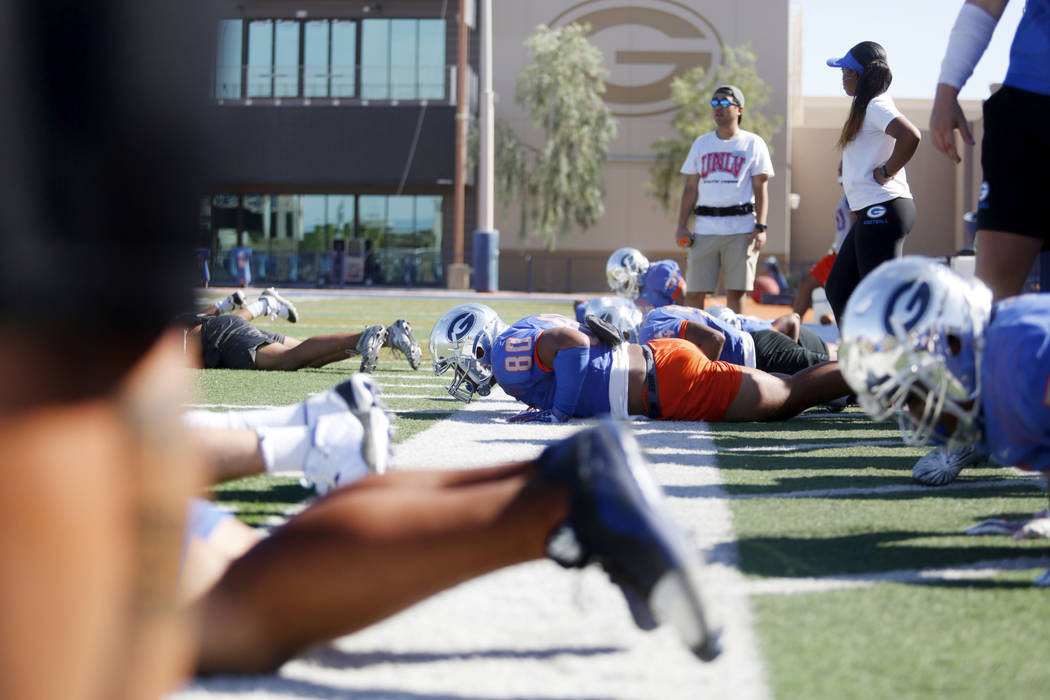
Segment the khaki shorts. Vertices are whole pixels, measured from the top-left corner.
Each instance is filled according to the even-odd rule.
[[[686,281],[688,292],[714,293],[717,289],[719,270],[723,271],[723,284],[727,290],[751,291],[754,286],[758,256],[758,251],[751,251],[751,232],[747,233],[724,235],[697,235],[688,253]]]

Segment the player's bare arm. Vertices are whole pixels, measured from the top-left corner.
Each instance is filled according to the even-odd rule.
[[[930,119],[930,130],[935,148],[957,163],[962,162],[955,145],[954,131],[958,130],[963,141],[970,146],[975,143],[958,99],[958,93],[985,51],[994,30],[1009,0],[967,0],[961,8],[949,38],[949,42],[942,64]]]
[[[881,185],[889,181],[910,161],[917,149],[921,140],[921,133],[918,128],[902,115],[895,118],[886,126],[886,134],[896,141],[892,153],[885,163],[874,170],[873,175],[876,181]]]
[[[675,235],[675,240],[678,241],[684,236],[689,239],[692,233],[688,228],[688,224],[689,218],[692,214],[697,202],[698,196],[699,174],[691,174],[686,175],[681,198],[677,229]]]
[[[760,174],[752,177],[752,187],[755,200],[755,213],[756,227],[751,234],[751,244],[754,251],[760,251],[765,245],[767,236],[765,228],[768,206],[768,174]]]
[[[539,361],[546,367],[553,367],[556,355],[559,351],[574,348],[582,347],[586,348],[590,346],[590,338],[584,332],[571,328],[554,328],[543,331],[536,344],[536,354]]]

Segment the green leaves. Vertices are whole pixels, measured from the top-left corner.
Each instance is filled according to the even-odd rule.
[[[536,146],[522,140],[506,122],[496,122],[496,188],[501,199],[518,201],[521,205],[521,229],[518,236],[536,235],[542,238],[548,250],[553,250],[559,237],[565,235],[573,226],[588,227],[604,214],[602,176],[609,145],[617,130],[616,120],[603,100],[607,71],[604,66],[602,53],[587,40],[588,25],[571,24],[556,30],[540,25],[524,43],[532,59],[519,75],[516,87],[516,102],[523,107],[531,123],[543,135]]]
[[[708,76],[704,68],[699,65],[671,82],[671,99],[678,107],[671,121],[679,136],[657,140],[652,145],[656,161],[651,167],[647,192],[669,210],[677,206],[682,177],[679,171],[695,138],[716,128],[710,105],[711,94],[716,85],[729,84],[738,86],[744,93],[746,100],[741,127],[762,137],[773,152],[772,139],[783,126],[783,115],[769,117],[762,111],[769,103],[772,90],[761,78],[756,69],[757,58],[749,46],[725,47],[724,64],[715,76]]]

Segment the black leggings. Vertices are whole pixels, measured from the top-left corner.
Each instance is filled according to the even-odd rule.
[[[858,218],[843,241],[825,286],[825,292],[836,319],[841,324],[846,303],[859,282],[872,270],[884,261],[902,256],[904,239],[914,225],[916,218],[916,210],[913,200],[908,198],[898,198],[870,206],[856,213]]]

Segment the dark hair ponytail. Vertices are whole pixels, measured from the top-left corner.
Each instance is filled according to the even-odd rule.
[[[864,67],[864,71],[858,77],[857,87],[848,118],[843,126],[838,143],[839,147],[843,148],[855,138],[861,129],[868,105],[872,99],[886,91],[892,82],[892,74],[887,62],[880,58],[875,58]]]

